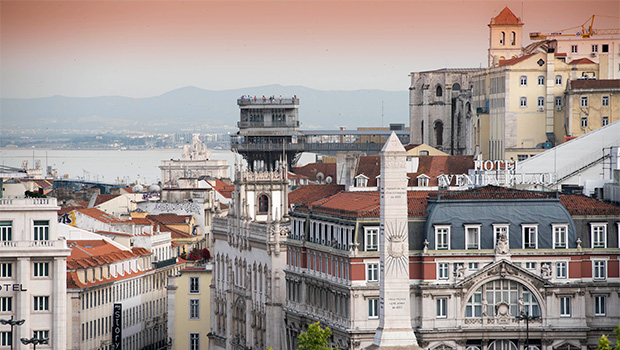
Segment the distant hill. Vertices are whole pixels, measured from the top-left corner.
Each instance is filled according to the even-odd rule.
[[[212,132],[236,130],[236,124],[239,118],[239,111],[235,101],[242,95],[271,96],[297,96],[300,100],[300,113],[301,129],[334,129],[342,125],[349,129],[362,126],[379,126],[391,123],[404,123],[408,126],[408,95],[407,90],[393,92],[378,90],[334,91],[322,91],[299,86],[269,85],[231,90],[213,91],[192,87],[179,88],[155,97],[143,98],[132,98],[116,96],[81,98],[59,96],[26,99],[6,98],[0,99],[0,128],[4,130],[37,129],[64,130],[125,130],[153,132],[172,132],[184,130]]]

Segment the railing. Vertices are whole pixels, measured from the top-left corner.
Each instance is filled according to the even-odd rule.
[[[246,98],[238,99],[236,103],[240,106],[253,105],[299,105],[299,99],[295,98],[284,98],[280,99],[279,97],[273,98],[274,99],[260,97],[256,96],[256,97],[252,96],[251,98]]]
[[[293,120],[295,121],[242,121],[236,123],[239,128],[266,128],[289,127],[299,127],[300,124],[299,121]]]
[[[57,202],[56,198],[51,197],[49,198],[0,198],[0,206],[22,206],[43,205],[51,205],[56,206]]]
[[[160,261],[153,263],[154,267],[157,269],[172,265],[176,264],[177,260],[176,256],[172,258],[166,260]]]
[[[67,248],[66,241],[64,240],[46,240],[48,241],[42,240],[44,241],[0,241],[0,250],[3,248]]]

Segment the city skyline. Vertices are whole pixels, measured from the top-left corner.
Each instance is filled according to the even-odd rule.
[[[210,90],[221,90],[273,84],[300,85],[323,90],[380,89],[394,91],[407,89],[409,72],[452,67],[486,67],[488,42],[488,22],[507,5],[524,23],[524,36],[533,31],[550,32],[579,25],[592,15],[619,15],[620,5],[617,1],[593,1],[585,9],[581,1],[389,1],[282,1],[278,2],[252,1],[196,1],[180,2],[160,1],[1,1],[1,79],[0,96],[7,98],[46,97],[56,95],[83,97],[118,95],[132,97],[155,96],[183,86],[194,86]],[[599,16],[594,23],[597,28],[620,27],[618,18]]]

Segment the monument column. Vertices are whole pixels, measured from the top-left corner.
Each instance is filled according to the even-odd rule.
[[[411,326],[410,298],[409,257],[407,193],[406,163],[406,152],[396,135],[392,133],[386,142],[381,152],[381,191],[380,208],[381,218],[379,243],[380,253],[380,321],[371,348],[388,349],[392,348],[405,349],[419,349],[416,337]]]

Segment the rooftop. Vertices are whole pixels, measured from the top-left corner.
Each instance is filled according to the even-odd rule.
[[[505,7],[497,16],[491,19],[490,25],[524,25],[520,18],[515,15],[508,7]]]

